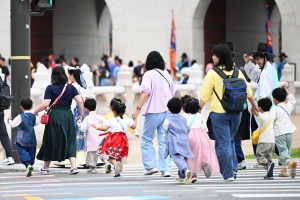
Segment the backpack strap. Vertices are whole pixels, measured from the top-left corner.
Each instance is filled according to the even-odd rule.
[[[232,78],[238,78],[239,73],[239,69],[235,67],[233,69],[234,71],[231,77]]]
[[[223,72],[224,71],[219,68],[219,67],[216,67],[212,68],[216,73],[224,79],[227,79],[229,77]]]

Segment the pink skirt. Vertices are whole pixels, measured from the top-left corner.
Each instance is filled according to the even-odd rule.
[[[190,148],[193,153],[194,153],[195,157],[187,159],[187,163],[189,168],[193,173],[200,174],[204,174],[202,167],[203,162],[207,163],[211,171],[211,175],[213,175],[220,172],[220,169],[217,157],[208,135],[202,128],[192,128],[189,133],[188,135]]]

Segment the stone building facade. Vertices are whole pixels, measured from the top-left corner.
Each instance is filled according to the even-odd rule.
[[[181,53],[186,52],[190,59],[196,59],[199,64],[206,64],[213,46],[225,40],[234,42],[234,50],[241,53],[245,53],[256,49],[258,42],[266,42],[265,26],[266,16],[265,3],[270,4],[271,22],[271,27],[273,38],[273,49],[276,56],[281,51],[286,53],[290,62],[300,65],[300,0],[294,0],[175,0],[57,0],[56,8],[47,19],[52,18],[49,23],[33,23],[33,17],[31,25],[42,26],[49,26],[48,33],[44,35],[52,35],[50,46],[43,50],[38,49],[32,52],[38,52],[40,56],[51,48],[56,56],[63,53],[67,59],[77,56],[81,62],[91,65],[100,63],[101,54],[108,54],[111,50],[113,55],[119,55],[126,65],[130,59],[135,62],[139,59],[145,60],[148,53],[153,50],[159,51],[167,63],[169,62],[168,52],[169,53],[171,22],[171,10],[174,10],[176,25],[177,56],[179,61]],[[3,57],[10,57],[10,0],[0,0],[0,51]],[[42,38],[37,42],[32,33],[32,47],[38,48]],[[242,58],[236,60],[237,65],[243,65]],[[297,79],[300,80],[300,70],[297,70]],[[34,34],[43,37],[44,34]]]

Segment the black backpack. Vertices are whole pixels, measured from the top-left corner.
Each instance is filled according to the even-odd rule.
[[[214,67],[213,70],[223,78],[223,84],[225,88],[225,91],[221,100],[214,89],[214,91],[222,106],[226,112],[240,112],[247,108],[247,95],[246,88],[247,90],[247,85],[244,79],[240,78],[238,78],[239,71],[235,66],[234,68],[233,75],[232,73],[231,77],[227,76],[219,67]]]
[[[13,96],[10,95],[10,88],[7,83],[3,81],[1,77],[0,78],[0,110],[5,110],[10,108],[11,104],[11,103],[13,100]]]

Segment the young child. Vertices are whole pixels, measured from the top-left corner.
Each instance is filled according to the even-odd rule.
[[[275,151],[275,139],[273,125],[273,120],[269,111],[271,110],[272,104],[271,100],[267,98],[263,98],[258,101],[258,106],[259,112],[255,111],[254,114],[256,116],[256,120],[258,125],[258,131],[260,135],[258,141],[256,153],[256,158],[259,164],[263,165],[267,170],[267,175],[263,178],[266,179],[273,179],[273,170],[275,165],[272,161],[272,157]]]
[[[109,107],[111,110],[105,117],[106,121],[107,120],[111,118],[115,118],[114,117],[112,110],[113,104],[118,103],[122,103],[122,101],[121,100],[117,98],[113,98],[110,103]],[[128,130],[132,135],[133,133],[136,137],[140,137],[139,136],[137,129],[133,129],[129,127]],[[128,115],[126,114],[124,114],[123,117],[125,119],[129,119]]]
[[[124,119],[123,116],[125,112],[126,107],[124,103],[115,103],[112,107],[112,111],[115,118],[108,119],[104,126],[99,126],[99,124],[93,124],[89,125],[99,130],[104,131],[110,130],[100,144],[98,150],[98,154],[101,156],[109,156],[108,160],[113,166],[114,164],[115,174],[114,178],[121,178],[120,172],[122,172],[123,168],[122,159],[127,157],[129,148],[128,143],[128,139],[126,135],[126,131],[128,127],[135,129],[137,124],[137,120],[128,119]]]
[[[13,128],[18,127],[17,134],[14,141],[14,144],[16,144],[19,155],[21,162],[25,165],[26,169],[26,176],[29,177],[32,175],[33,167],[32,165],[34,164],[36,153],[36,147],[37,143],[36,138],[34,127],[35,126],[39,124],[39,120],[34,113],[31,112],[32,107],[33,103],[31,99],[26,98],[21,100],[21,105],[20,107],[24,114],[20,114],[12,120],[11,116],[8,119],[8,124]]]
[[[207,132],[206,120],[204,118],[199,112],[200,111],[199,100],[186,95],[186,96],[182,97],[181,100],[183,104],[183,111],[185,112],[182,116],[186,118],[187,122],[187,125],[189,129],[188,136],[190,148],[195,156],[194,158],[188,158],[187,163],[189,168],[193,173],[192,179],[192,183],[197,182],[197,177],[196,173],[204,174],[208,179],[212,175],[220,172],[218,160],[216,154],[214,150]]]
[[[297,162],[292,160],[291,157],[293,133],[296,129],[290,118],[291,113],[295,106],[296,100],[294,96],[290,93],[285,84],[284,83],[283,88],[277,88],[272,91],[273,101],[276,106],[275,108],[271,110],[271,115],[274,121],[274,125],[275,139],[276,145],[279,151],[279,161],[282,166],[281,174],[280,172],[279,177],[289,177],[288,170],[289,165],[291,178],[294,178],[296,175]]]
[[[168,155],[172,158],[178,169],[178,178],[176,178],[176,182],[182,182],[184,178],[185,184],[191,184],[192,180],[192,173],[188,167],[187,162],[186,164],[186,159],[190,157],[194,157],[194,154],[191,152],[188,139],[188,129],[186,125],[187,124],[187,120],[179,114],[182,108],[182,104],[179,98],[172,98],[167,105],[168,108],[171,113],[165,120],[163,126],[167,134],[166,138],[166,142],[165,159]]]
[[[98,124],[102,126],[103,126],[106,121],[106,119],[95,112],[97,104],[96,100],[91,98],[92,99],[87,99],[84,103],[85,110],[88,116],[81,122],[83,123],[78,123],[78,127],[79,127],[81,132],[86,132],[86,146],[85,148],[87,152],[86,161],[86,166],[89,166],[88,173],[92,173],[93,174],[97,173],[97,170],[98,156],[96,153],[96,151],[100,143],[104,137],[105,136],[99,136],[99,133],[103,133],[102,131],[100,132],[91,127],[90,128],[90,124]],[[111,166],[106,166],[106,173],[110,173],[111,171]]]

